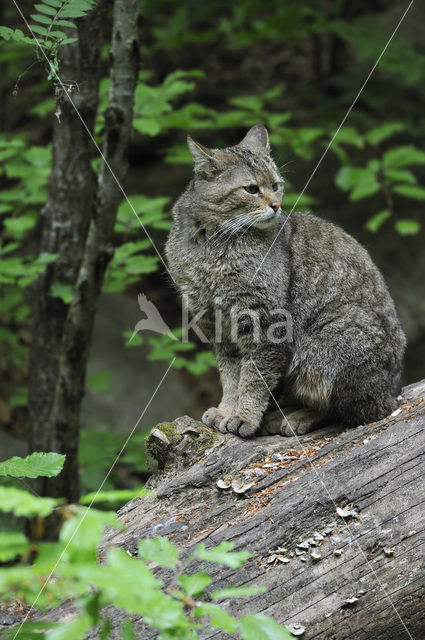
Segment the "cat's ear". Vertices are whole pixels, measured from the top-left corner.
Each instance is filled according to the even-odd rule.
[[[264,154],[270,152],[269,138],[267,130],[265,126],[261,124],[256,124],[251,128],[243,139],[239,144],[239,146],[243,146],[248,148],[256,153]]]
[[[187,140],[188,147],[193,159],[195,169],[205,170],[215,163],[216,159],[215,156],[214,151],[208,149],[199,143],[194,140],[188,135]]]

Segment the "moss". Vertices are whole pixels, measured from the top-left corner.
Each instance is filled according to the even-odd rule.
[[[198,437],[196,441],[200,449],[203,450],[207,449],[215,443],[218,440],[224,436],[220,432],[213,429],[207,427],[201,423],[198,424],[200,428],[200,432]]]
[[[156,460],[161,468],[168,466],[173,457],[173,451],[183,438],[185,434],[177,432],[177,424],[173,422],[158,423],[154,428],[162,432],[169,441],[170,445],[166,447],[166,443],[162,443],[157,437],[152,437],[151,433],[146,437],[145,442],[148,455],[152,458]],[[192,455],[202,452],[211,447],[218,439],[222,438],[222,434],[205,426],[198,421],[197,426],[199,430],[190,443],[180,453],[180,455],[192,457]]]
[[[176,444],[181,440],[182,436],[176,432],[177,426],[175,422],[163,422],[165,423],[160,423],[155,427],[158,429],[166,436],[172,445]]]
[[[156,438],[152,437],[150,432],[145,439],[145,444],[148,455],[150,457],[157,461],[159,466],[163,468],[167,457],[168,448]],[[162,432],[170,442],[170,446],[173,447],[178,443],[181,437],[176,431],[177,425],[173,422],[163,422],[165,423],[160,423],[154,427]]]

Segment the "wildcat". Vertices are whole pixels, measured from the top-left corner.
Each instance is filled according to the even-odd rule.
[[[206,425],[245,437],[260,433],[303,434],[330,420],[352,426],[380,420],[397,406],[405,338],[392,300],[382,276],[363,246],[337,226],[307,213],[286,214],[281,210],[284,182],[271,156],[267,130],[259,124],[251,128],[239,145],[223,149],[208,149],[188,137],[188,145],[194,161],[194,171],[190,183],[173,207],[173,222],[166,248],[170,273],[193,313],[202,316],[198,324],[213,343],[223,391],[220,404],[207,410],[201,418]],[[273,408],[274,398],[283,394],[285,418]],[[219,311],[221,324],[219,339],[214,325]],[[229,318],[236,316],[240,320],[237,334]],[[279,339],[269,330],[276,326]],[[255,325],[253,313],[261,318]],[[290,336],[288,330],[288,316],[291,321]]]

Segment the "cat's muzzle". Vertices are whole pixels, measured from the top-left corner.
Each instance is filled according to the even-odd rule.
[[[276,211],[271,207],[269,205],[264,213],[257,216],[255,221],[254,226],[258,228],[265,228],[270,226],[276,222],[279,218],[281,214],[281,207]]]

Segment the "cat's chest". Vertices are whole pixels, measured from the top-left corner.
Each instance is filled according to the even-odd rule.
[[[198,310],[209,308],[228,310],[236,306],[250,307],[254,305],[269,306],[276,294],[277,290],[275,283],[265,282],[263,277],[259,282],[254,279],[258,265],[258,256],[243,251],[237,252],[229,251],[222,255],[214,254],[208,251],[206,247],[196,247],[196,250],[187,255],[184,266],[179,271],[179,287],[183,296],[187,297],[189,307],[193,310]]]

